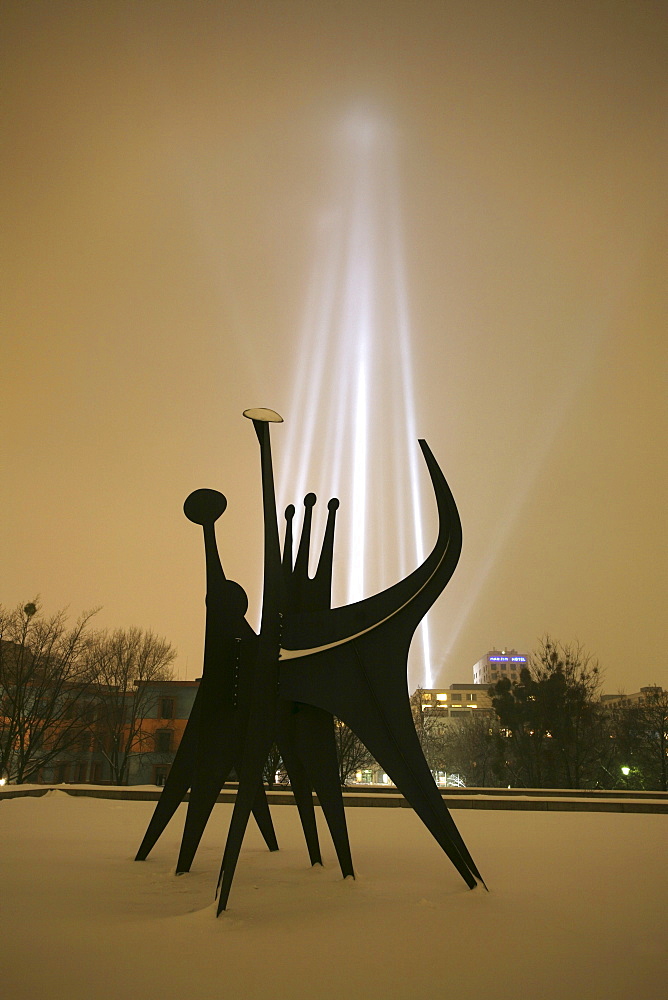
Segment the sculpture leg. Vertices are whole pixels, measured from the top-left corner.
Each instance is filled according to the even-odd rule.
[[[402,648],[400,629],[393,632],[390,620],[385,627],[384,641],[380,644],[380,629],[349,644],[340,650],[320,652],[311,659],[286,664],[282,671],[281,689],[283,696],[307,702],[334,714],[352,729],[391,778],[420,817],[471,889],[484,882],[434,782],[418,741],[404,684],[407,647]]]
[[[399,713],[395,713],[392,726],[377,705],[374,711],[368,711],[364,717],[346,720],[374,757],[383,768],[430,831],[470,888],[475,888],[478,882],[484,882],[442,798],[420,749],[409,708],[403,718]]]
[[[232,769],[231,758],[227,756],[214,771],[193,783],[179,856],[176,869],[177,875],[189,871],[211,812],[220,792]],[[260,787],[252,808],[253,814],[269,850],[274,851],[279,849],[264,788]]]
[[[330,831],[343,877],[354,876],[354,871],[351,854],[342,796],[334,730],[334,721],[331,714],[313,706],[300,705],[295,717],[296,745],[300,756],[305,765],[309,780],[313,784]]]
[[[378,754],[374,753],[375,757],[432,834],[470,888],[475,888],[478,882],[485,884],[435,784],[428,769],[426,775],[418,776],[412,768],[406,767],[405,761],[386,744]],[[427,782],[428,775],[431,787]]]
[[[278,706],[277,742],[283,762],[289,777],[290,783],[298,810],[306,842],[311,865],[322,864],[312,793],[312,785],[295,745],[295,733],[293,703],[281,700]]]
[[[185,824],[176,869],[177,875],[189,871],[208,819],[220,791],[232,768],[232,755],[228,748],[227,753],[216,761],[209,762],[206,772],[198,770],[193,779]]]
[[[192,782],[197,749],[197,743],[199,716],[199,706],[196,699],[186,728],[165,784],[137,854],[135,860],[145,860],[183,800]]]
[[[238,858],[252,808],[262,784],[262,770],[272,745],[274,733],[257,734],[252,746],[246,746],[243,765],[239,778],[239,786],[226,843],[218,883],[218,900],[217,915],[226,908]]]
[[[253,816],[267,846],[270,852],[278,851],[279,847],[271,816],[265,788],[261,783],[252,807]]]

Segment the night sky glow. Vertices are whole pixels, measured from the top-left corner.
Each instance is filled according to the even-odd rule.
[[[410,683],[470,681],[472,665],[491,647],[529,650],[546,630],[562,641],[579,640],[601,659],[607,691],[668,683],[666,617],[666,123],[668,11],[664,2],[529,0],[303,0],[116,2],[5,0],[0,27],[5,152],[0,165],[4,205],[2,344],[3,482],[0,603],[11,606],[41,594],[46,611],[100,606],[99,626],[141,625],[167,637],[177,648],[180,677],[200,675],[203,637],[204,562],[200,534],[182,515],[183,499],[197,487],[219,488],[229,503],[216,528],[225,573],[244,586],[257,624],[262,570],[262,518],[257,440],[242,410],[265,405],[286,420],[271,429],[280,510],[316,492],[312,553],[319,551],[328,498],[339,496],[334,584],[336,604],[376,592],[410,571],[432,547],[437,515],[417,438],[425,437],[452,487],[462,517],[464,544],[460,566],[413,644]]]

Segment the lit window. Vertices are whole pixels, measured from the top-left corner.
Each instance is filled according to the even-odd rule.
[[[444,694],[439,693],[438,695],[437,693],[437,700],[442,701],[447,701],[447,693],[442,693]]]

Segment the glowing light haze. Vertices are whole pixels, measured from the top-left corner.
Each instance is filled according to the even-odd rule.
[[[413,570],[424,558],[421,497],[407,299],[394,131],[380,116],[367,109],[353,109],[335,126],[330,139],[333,157],[331,202],[318,218],[317,242],[302,329],[292,409],[307,419],[293,422],[285,443],[281,491],[286,503],[308,491],[316,469],[324,501],[335,493],[346,498],[340,516],[335,565],[344,567],[346,586],[334,585],[334,604],[352,603],[382,589]],[[421,625],[421,655],[412,684],[433,685],[427,621]],[[318,543],[311,549],[314,561],[319,551]]]
[[[0,603],[11,606],[41,593],[46,609],[101,607],[99,625],[149,627],[177,645],[179,676],[199,676],[202,656],[204,564],[200,533],[182,516],[183,499],[196,487],[220,488],[229,501],[217,530],[225,573],[248,590],[253,621],[259,612],[262,550],[258,446],[243,409],[270,406],[286,420],[271,430],[280,505],[317,493],[312,550],[318,552],[329,497],[339,496],[334,600],[341,603],[393,584],[432,547],[436,513],[417,438],[425,437],[449,480],[462,517],[465,543],[459,567],[414,644],[410,683],[470,681],[472,664],[494,644],[530,649],[545,630],[564,641],[579,639],[601,659],[607,690],[668,683],[666,617],[666,120],[668,13],[665,3],[462,0],[298,0],[39,3],[5,0],[0,21],[4,155],[0,164],[4,209],[2,325],[2,495]]]

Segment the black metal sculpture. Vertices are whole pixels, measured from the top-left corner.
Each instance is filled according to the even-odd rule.
[[[292,556],[294,506],[287,509],[284,547],[281,555],[274,489],[269,424],[283,419],[271,409],[253,409],[244,413],[253,423],[260,444],[264,521],[264,573],[261,624],[258,636],[245,619],[248,598],[239,585],[225,578],[216,547],[214,523],[227,507],[224,495],[212,490],[199,490],[189,496],[183,508],[189,519],[203,526],[207,574],[205,653],[202,681],[184,735],[136,860],[145,859],[190,787],[190,799],[176,873],[188,871],[218,793],[235,770],[239,783],[218,882],[218,914],[226,907],[243,838],[252,811],[270,851],[278,848],[262,782],[264,766],[273,743],[277,743],[294,792],[312,865],[321,862],[312,795],[314,789],[327,821],[343,876],[354,876],[339,777],[334,731],[334,715],[356,733],[423,821],[471,889],[483,881],[437,789],[416,737],[405,678],[409,646],[415,630],[454,572],[461,550],[461,527],[456,505],[442,472],[425,441],[419,441],[430,475],[438,507],[439,533],[431,554],[410,576],[383,592],[349,606],[331,609],[331,585],[335,520],[339,500],[330,500],[324,541],[315,577],[307,576],[314,494],[305,497],[304,525],[295,561]]]

